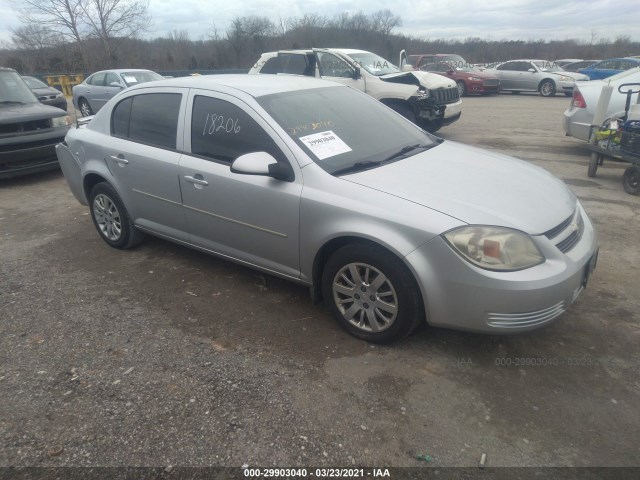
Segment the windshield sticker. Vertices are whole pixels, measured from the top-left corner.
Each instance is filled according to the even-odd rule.
[[[352,149],[345,143],[332,131],[327,131],[298,138],[302,141],[320,161],[340,154],[352,151]]]
[[[138,81],[135,77],[127,75],[126,75],[122,77],[124,78],[123,79],[129,84],[133,83],[137,83]]]
[[[315,131],[324,128],[331,127],[334,123],[330,120],[325,121],[313,121],[298,125],[294,127],[289,128],[289,132],[291,136],[294,136],[311,131]]]

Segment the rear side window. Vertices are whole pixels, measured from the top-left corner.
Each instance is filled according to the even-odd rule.
[[[182,95],[175,93],[157,93],[152,94],[143,94],[127,98],[118,104],[113,111],[111,121],[111,129],[112,135],[123,138],[127,138],[133,141],[154,146],[175,150],[176,146],[177,129],[180,105]]]
[[[278,159],[282,159],[282,154],[269,135],[243,110],[233,104],[223,100],[202,96],[196,96],[194,100],[191,131],[191,152],[195,155],[206,157],[226,163],[230,163],[239,156],[248,153],[264,151]]]

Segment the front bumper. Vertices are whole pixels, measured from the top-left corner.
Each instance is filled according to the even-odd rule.
[[[63,141],[68,128],[64,127],[49,130],[41,133],[13,136],[0,139],[0,179],[5,179],[33,173],[55,169],[59,166],[55,151],[55,145]]]
[[[545,264],[515,272],[498,272],[485,270],[474,266],[458,254],[440,237],[435,238],[406,257],[419,282],[423,295],[427,320],[430,325],[483,333],[512,333],[536,329],[552,321],[566,311],[582,291],[595,264],[597,256],[597,245],[595,231],[584,210],[578,205],[584,224],[581,239],[568,251],[563,254],[552,241],[543,236],[532,237],[546,258]]]

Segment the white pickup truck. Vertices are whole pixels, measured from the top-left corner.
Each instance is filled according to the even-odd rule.
[[[264,53],[251,69],[248,74],[287,74],[302,75],[323,78],[342,83],[365,92],[393,109],[426,130],[434,132],[443,126],[451,124],[460,118],[462,104],[456,82],[441,75],[420,71],[402,71],[385,59],[371,52],[351,49],[314,48],[312,49],[286,50]]]

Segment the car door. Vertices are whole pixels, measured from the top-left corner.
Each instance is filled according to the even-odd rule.
[[[516,90],[521,88],[518,83],[519,77],[521,72],[518,69],[518,64],[521,62],[511,61],[498,66],[496,69],[496,72],[499,76],[502,89],[509,90]]]
[[[103,105],[107,102],[123,89],[124,85],[119,76],[112,72],[107,72],[104,80],[105,84],[102,94]]]
[[[205,249],[258,267],[294,278],[299,278],[299,210],[302,187],[302,177],[298,169],[292,181],[277,180],[271,177],[233,173],[229,167],[235,158],[246,153],[265,151],[294,168],[298,168],[295,160],[283,141],[253,109],[235,97],[193,89],[189,96],[191,115],[185,124],[185,138],[186,152],[180,160],[179,173],[184,209],[190,234],[190,243]]]
[[[592,66],[589,72],[587,73],[592,80],[603,79],[619,73],[617,66],[617,60],[614,59],[610,60],[606,60]]]
[[[538,85],[544,75],[542,73],[536,66],[533,62],[523,61],[519,62],[520,76],[519,74],[518,82],[519,88],[523,90],[534,91],[538,91]]]
[[[117,188],[135,224],[160,235],[188,242],[188,236],[178,176],[178,166],[182,148],[182,136],[178,134],[178,126],[183,124],[188,89],[168,88],[159,93],[141,93],[128,96],[117,103],[111,113],[111,137],[103,148],[106,163],[115,180]]]
[[[365,82],[362,76],[355,78],[355,70],[354,66],[336,54],[320,50],[314,50],[319,68],[321,78],[326,79],[340,83],[362,91],[366,90]]]
[[[97,72],[88,78],[85,83],[86,85],[86,89],[82,94],[87,100],[93,112],[97,112],[104,104],[102,92],[106,75],[106,72]]]

